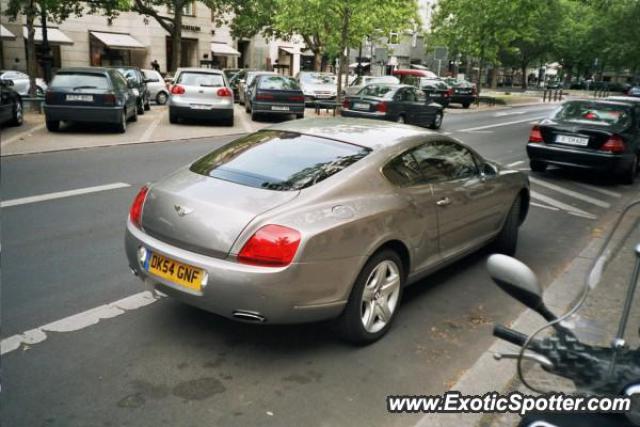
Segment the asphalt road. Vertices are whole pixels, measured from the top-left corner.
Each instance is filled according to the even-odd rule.
[[[146,306],[71,332],[47,334],[47,339],[2,355],[2,421],[6,426],[123,426],[372,425],[415,425],[420,415],[387,415],[385,397],[391,394],[441,394],[493,342],[490,333],[493,321],[510,322],[523,308],[500,292],[490,281],[484,269],[485,252],[480,251],[408,289],[393,329],[384,339],[368,347],[354,348],[336,339],[329,325],[261,326],[236,323],[165,298]],[[33,196],[122,182],[126,187],[49,200],[25,202],[2,208],[2,339],[142,292],[141,282],[129,274],[123,250],[124,225],[130,203],[138,188],[228,141],[228,137],[79,150],[2,158],[3,203]],[[586,174],[555,170],[533,176],[534,204],[521,231],[517,256],[539,273],[543,285],[549,283],[613,215],[611,211],[637,193],[640,186],[623,186]],[[486,157],[526,170],[525,142],[532,121],[544,116],[551,107],[536,106],[491,112],[447,115],[442,131],[466,141]]]

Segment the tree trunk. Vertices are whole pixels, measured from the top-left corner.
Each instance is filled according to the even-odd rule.
[[[38,71],[37,66],[37,62],[35,38],[35,30],[34,23],[36,14],[35,5],[35,0],[31,0],[27,9],[26,20],[27,33],[26,54],[26,61],[27,73],[29,76],[30,85],[29,92],[29,96],[35,96],[36,92],[36,84],[35,80]]]
[[[341,112],[342,94],[342,77],[344,70],[345,65],[348,61],[345,52],[348,43],[349,31],[349,26],[351,11],[348,6],[345,6],[343,10],[343,16],[341,33],[340,42],[340,49],[339,56],[340,60],[338,72],[337,90],[337,94],[336,99],[338,104],[337,109]]]
[[[182,7],[175,7],[174,16],[174,23],[172,37],[172,56],[171,60],[170,69],[171,73],[175,73],[178,67],[183,65],[181,60],[182,42]]]
[[[314,71],[321,72],[322,70],[322,53],[318,50],[319,51],[314,51]]]
[[[527,90],[528,89],[528,85],[527,66],[528,64],[525,62],[521,62],[522,82],[522,86],[523,90]]]
[[[491,77],[491,87],[493,90],[497,89],[497,64],[495,63],[492,64]]]

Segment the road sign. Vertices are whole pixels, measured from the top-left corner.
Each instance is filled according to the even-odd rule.
[[[445,47],[435,47],[434,52],[434,59],[443,61],[447,59],[448,53],[448,49]]]
[[[386,48],[382,47],[376,47],[375,50],[374,56],[376,61],[379,62],[386,62],[388,59],[388,52]]]

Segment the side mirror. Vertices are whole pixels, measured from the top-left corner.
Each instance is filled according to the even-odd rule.
[[[505,255],[497,254],[492,254],[487,261],[487,268],[492,279],[499,287],[512,297],[535,311],[539,311],[544,305],[542,297],[542,290],[535,274],[529,267],[514,258]]]
[[[492,177],[496,176],[498,172],[496,167],[493,165],[489,163],[484,163],[481,168],[481,174],[485,177]]]

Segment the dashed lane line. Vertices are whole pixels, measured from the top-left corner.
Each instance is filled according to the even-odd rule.
[[[40,343],[47,339],[47,333],[52,332],[63,333],[77,331],[96,324],[104,319],[114,318],[123,314],[129,311],[135,310],[153,303],[162,297],[162,295],[148,291],[144,291],[114,302],[96,307],[88,310],[47,324],[4,339],[0,343],[0,356],[18,349],[23,345],[29,346]]]
[[[0,142],[0,147],[4,147],[8,145],[25,137],[29,136],[33,133],[38,131],[44,128],[46,124],[41,124],[36,126],[35,126],[25,131],[8,138],[5,139]]]
[[[75,196],[98,192],[123,188],[130,187],[130,184],[119,182],[115,183],[77,189],[51,193],[8,200],[1,202],[0,207],[3,208],[51,200]]]
[[[523,119],[514,121],[499,123],[488,125],[464,129],[452,130],[454,132],[470,132],[500,127],[529,122],[533,122],[537,120],[540,120],[544,118],[544,117],[531,118]]]
[[[545,187],[568,196],[591,204],[597,206],[607,209],[611,207],[610,203],[594,198],[581,193],[570,190],[565,188],[540,179],[535,178],[530,176],[529,178],[530,182],[540,186]]]

